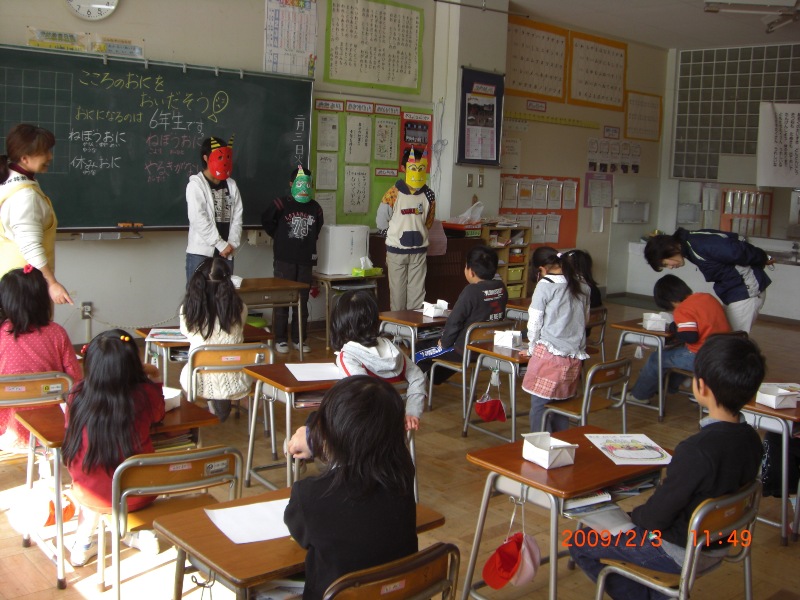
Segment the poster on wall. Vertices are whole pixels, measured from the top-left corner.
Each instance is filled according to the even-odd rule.
[[[345,144],[345,161],[348,163],[357,163],[364,164],[369,163],[371,152],[372,134],[371,136],[372,121],[370,117],[348,115],[346,121]]]
[[[757,152],[757,186],[762,187],[786,187],[795,188],[800,186],[800,104],[776,104],[768,102],[761,102],[760,107]]]
[[[461,89],[459,123],[459,134],[457,164],[472,164],[492,166],[500,166],[500,153],[501,131],[504,84],[504,75],[461,67]]]
[[[370,202],[370,168],[367,166],[357,166],[345,165],[343,209],[344,213],[368,213]]]
[[[420,151],[428,153],[428,172],[432,172],[431,165],[432,161],[431,148],[433,116],[430,114],[404,111],[401,116],[401,139],[400,150],[398,158],[398,167],[402,169],[403,165],[399,164],[406,150],[413,147],[415,151],[415,155]]]

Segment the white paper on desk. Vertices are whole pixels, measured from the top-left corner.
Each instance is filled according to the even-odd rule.
[[[287,368],[298,381],[319,381],[341,379],[343,375],[335,363],[286,363]]]
[[[204,509],[211,521],[234,543],[239,544],[270,540],[290,536],[289,530],[284,522],[284,513],[290,499],[283,499],[272,501],[245,505],[236,507],[220,509]]]
[[[671,455],[645,435],[641,434],[584,434],[587,439],[617,465],[667,465],[671,460]]]

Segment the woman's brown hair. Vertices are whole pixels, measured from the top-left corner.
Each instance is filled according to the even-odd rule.
[[[15,126],[11,129],[6,137],[6,155],[0,155],[0,182],[5,182],[9,176],[9,163],[18,163],[23,156],[33,156],[43,154],[55,145],[55,135],[47,129],[30,124],[23,123]]]

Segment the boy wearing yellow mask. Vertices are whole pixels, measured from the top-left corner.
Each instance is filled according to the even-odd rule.
[[[428,242],[428,232],[435,218],[435,197],[433,192],[426,184],[428,165],[427,151],[422,154],[410,147],[404,154],[405,180],[399,180],[384,195],[376,216],[377,227],[386,237],[386,251],[387,273],[389,282],[391,311],[420,309],[425,298],[426,259]]]

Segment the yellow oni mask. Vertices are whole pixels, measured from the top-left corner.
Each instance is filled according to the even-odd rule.
[[[428,164],[427,151],[423,152],[421,159],[418,162],[415,157],[415,153],[412,148],[405,169],[405,182],[411,191],[415,191],[421,188],[426,184]]]

